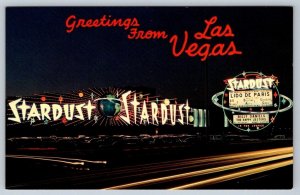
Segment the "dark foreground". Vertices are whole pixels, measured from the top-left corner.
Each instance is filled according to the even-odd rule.
[[[32,148],[13,150],[7,152],[6,163],[6,188],[11,189],[290,189],[293,185],[293,152],[291,140],[255,141],[238,141],[227,143],[216,142],[197,144],[175,144],[150,146],[125,146],[97,149],[88,148],[72,150],[73,149],[60,150],[50,147],[39,150]]]

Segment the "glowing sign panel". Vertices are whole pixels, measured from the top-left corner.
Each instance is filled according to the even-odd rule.
[[[36,126],[40,125],[53,124],[75,125],[79,124],[88,125],[110,125],[114,126],[129,125],[177,125],[192,125],[195,127],[206,127],[206,110],[193,108],[189,106],[189,102],[178,104],[176,98],[170,99],[162,99],[158,96],[153,96],[139,92],[114,88],[106,88],[100,89],[94,88],[66,94],[43,94],[24,98],[12,99],[8,101],[9,111],[7,121],[12,121],[11,125],[23,123],[29,123]]]
[[[229,127],[230,124],[238,129],[249,132],[259,131],[276,122],[274,121],[278,113],[287,111],[292,108],[293,101],[285,95],[280,94],[278,87],[279,81],[277,76],[271,75],[270,76],[266,75],[261,72],[245,72],[245,71],[232,78],[223,80],[226,85],[225,90],[217,93],[212,98],[212,102],[217,106],[223,109],[224,115],[224,127]]]
[[[269,114],[247,114],[245,115],[233,115],[233,123],[236,124],[264,124],[269,123]]]
[[[233,108],[252,107],[269,107],[273,105],[272,90],[249,90],[247,91],[230,91],[229,94],[229,107]]]

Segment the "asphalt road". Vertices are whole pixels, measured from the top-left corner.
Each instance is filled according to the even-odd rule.
[[[79,158],[70,158],[54,156],[31,155],[25,154],[7,154],[7,188],[12,189],[171,189],[175,190],[182,189],[237,189],[288,188],[292,188],[292,183],[293,147],[280,147],[278,148],[258,149],[251,151],[241,152],[223,153],[212,155],[197,155],[190,157],[166,160],[161,160],[132,163],[120,165],[108,166],[107,161],[103,160],[91,160]]]

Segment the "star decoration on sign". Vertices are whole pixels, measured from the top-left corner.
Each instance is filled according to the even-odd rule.
[[[273,94],[276,99],[278,95],[275,90],[274,94]]]
[[[283,97],[281,102],[284,104],[286,103],[285,97],[284,99]]]
[[[33,118],[31,118],[30,124],[31,126],[34,122],[35,124],[35,119]]]
[[[98,116],[96,115],[95,114],[94,119],[95,123],[94,121],[95,125],[98,121]]]
[[[263,106],[261,109],[262,113],[264,110]]]
[[[94,98],[94,94],[92,93],[91,92],[90,96],[93,101]]]
[[[275,119],[272,115],[271,120],[271,122],[274,123]]]
[[[274,107],[276,108],[278,106],[275,102]]]
[[[247,72],[243,71],[242,75],[245,77],[246,73]]]
[[[277,84],[277,87],[280,82],[279,83],[278,78],[275,82],[276,86]]]

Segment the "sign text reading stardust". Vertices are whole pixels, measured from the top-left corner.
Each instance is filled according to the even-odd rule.
[[[138,119],[138,106],[142,104],[142,108],[139,114],[140,124],[150,124],[157,125],[161,124],[164,125],[168,123],[166,122],[170,119],[171,125],[175,125],[177,121],[180,125],[189,125],[189,114],[192,109],[189,104],[187,99],[186,104],[168,104],[162,103],[159,105],[154,102],[146,102],[146,99],[142,102],[137,101],[136,93],[132,94],[134,98],[129,103],[128,96],[131,95],[131,91],[127,91],[126,93],[122,94],[121,100],[123,109],[125,115],[119,115],[121,119],[130,125],[131,123],[138,124],[137,117]],[[86,114],[88,120],[92,120],[93,111],[96,109],[96,105],[91,102],[89,99],[87,103],[78,103],[66,104],[62,105],[58,104],[50,104],[44,103],[40,104],[32,103],[32,105],[28,104],[25,99],[20,98],[10,102],[9,107],[14,117],[8,117],[8,120],[20,123],[23,121],[29,121],[35,118],[39,120],[51,120],[55,121],[65,117],[67,121],[72,121],[74,119],[85,120]],[[133,109],[133,114],[129,111]],[[152,122],[150,121],[150,117],[152,118]],[[195,109],[192,111],[196,113]],[[177,111],[180,113],[177,115]],[[133,115],[133,122],[132,120]]]
[[[172,53],[174,57],[178,57],[182,55],[186,55],[190,57],[200,57],[201,61],[205,61],[208,57],[217,56],[225,56],[240,55],[243,53],[237,49],[234,41],[227,42],[223,42],[211,44],[210,42],[212,39],[225,38],[231,39],[235,36],[230,25],[229,24],[221,25],[217,25],[218,16],[214,16],[207,20],[204,20],[203,30],[193,34],[186,30],[180,35],[175,34],[170,36],[166,31],[162,30],[155,30],[151,29],[145,30],[140,29],[140,24],[137,18],[114,18],[109,15],[103,15],[102,17],[95,19],[91,19],[79,18],[75,15],[71,15],[65,20],[66,30],[67,33],[73,33],[76,29],[81,28],[89,28],[112,27],[120,27],[129,32],[128,33],[127,38],[130,40],[144,40],[159,39],[168,40],[171,45],[172,49]]]

